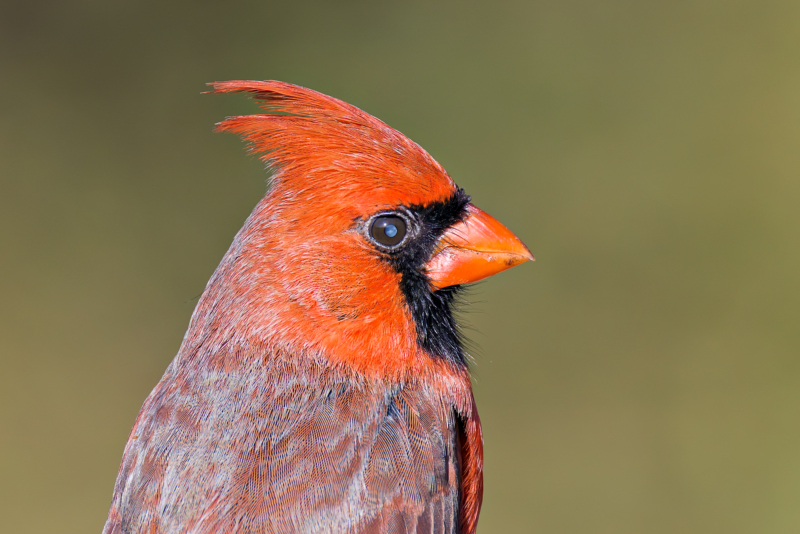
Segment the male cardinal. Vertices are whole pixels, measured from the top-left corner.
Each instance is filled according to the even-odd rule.
[[[212,83],[216,93],[245,92],[259,100],[266,114],[227,118],[216,130],[237,133],[273,168],[271,186],[235,238],[199,300],[179,352],[142,407],[125,448],[104,533],[330,533],[475,533],[482,497],[482,435],[461,338],[451,308],[460,287],[533,258],[525,245],[500,223],[476,207],[439,164],[418,145],[374,117],[346,103],[308,89],[276,81],[233,81]]]

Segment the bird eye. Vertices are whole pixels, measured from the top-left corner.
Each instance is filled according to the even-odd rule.
[[[402,242],[406,234],[407,228],[405,220],[399,216],[393,215],[384,215],[375,218],[370,228],[370,234],[372,238],[380,244],[389,247],[393,247]]]

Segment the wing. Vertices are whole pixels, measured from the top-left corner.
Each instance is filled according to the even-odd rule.
[[[302,367],[277,360],[267,364],[259,358],[257,364],[200,368],[187,371],[174,362],[143,407],[127,444],[104,534],[173,533],[439,533],[473,532],[478,513],[469,510],[469,470],[462,477],[462,462],[468,467],[475,464],[474,438],[452,406],[435,391],[420,384],[391,389],[353,380],[309,364]],[[460,511],[475,517],[467,522]]]
[[[371,518],[357,531],[370,534],[387,533],[458,533],[458,522],[460,475],[460,461],[457,445],[457,436],[452,408],[445,414],[432,400],[426,391],[408,386],[392,399],[371,451],[365,478],[369,508],[376,510]]]

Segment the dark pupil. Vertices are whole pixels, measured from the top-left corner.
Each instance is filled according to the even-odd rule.
[[[378,242],[387,246],[392,246],[396,245],[402,241],[406,233],[406,226],[405,222],[402,218],[394,216],[382,216],[375,219],[370,230],[372,237]]]

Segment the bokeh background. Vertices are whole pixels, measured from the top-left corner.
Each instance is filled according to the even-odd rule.
[[[211,133],[216,120],[257,109],[246,97],[201,95],[208,80],[277,79],[305,85],[353,103],[386,121],[425,147],[475,199],[525,240],[538,259],[480,284],[470,292],[467,321],[475,347],[475,388],[486,434],[486,492],[479,533],[800,533],[800,3],[795,0],[633,0],[184,2],[72,0],[15,2],[1,2],[0,17],[0,530],[11,534],[100,532],[105,519],[124,444],[139,407],[177,350],[197,298],[240,225],[265,190],[264,165],[245,154],[238,138]]]

